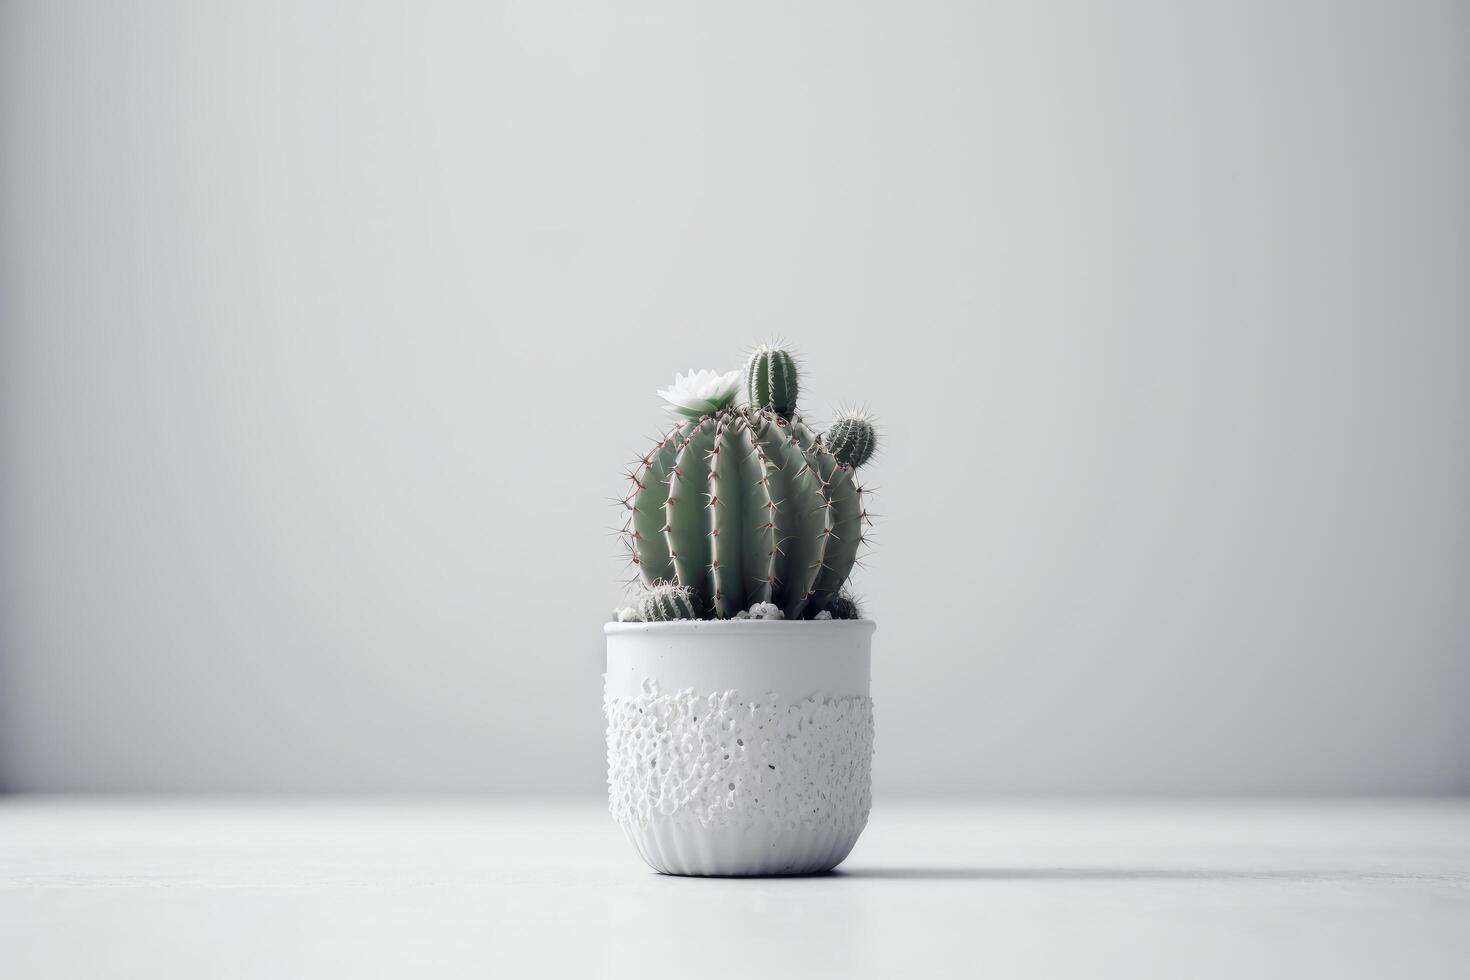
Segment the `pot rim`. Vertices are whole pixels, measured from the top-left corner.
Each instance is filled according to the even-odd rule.
[[[802,632],[815,631],[844,631],[872,633],[876,630],[876,622],[872,620],[728,620],[682,620],[667,622],[611,622],[604,624],[604,633],[609,636],[642,633],[683,634],[733,634],[762,631]]]

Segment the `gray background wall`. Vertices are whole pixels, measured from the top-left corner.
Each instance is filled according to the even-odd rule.
[[[880,792],[1434,792],[1470,790],[1470,286],[1470,6],[1458,2],[790,3],[638,3],[3,3],[0,21],[0,784],[11,790],[600,791],[600,625],[619,596],[606,499],[661,414],[653,394],[678,368],[735,366],[746,343],[781,332],[808,353],[809,411],[864,398],[883,416],[880,551],[857,583],[877,620]]]

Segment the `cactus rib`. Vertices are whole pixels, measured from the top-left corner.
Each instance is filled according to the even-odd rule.
[[[664,505],[669,493],[672,470],[678,450],[694,423],[685,423],[669,431],[641,460],[633,478],[632,515],[630,533],[635,559],[644,582],[649,583],[673,578],[674,571],[663,529],[666,521]]]

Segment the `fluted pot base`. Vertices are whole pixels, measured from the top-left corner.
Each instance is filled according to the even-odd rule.
[[[838,866],[849,854],[863,829],[805,828],[788,829],[764,822],[742,827],[704,827],[657,819],[646,826],[627,826],[623,829],[643,860],[657,872],[676,875],[722,877],[802,875],[826,872]]]

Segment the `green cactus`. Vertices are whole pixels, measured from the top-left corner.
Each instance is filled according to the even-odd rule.
[[[641,593],[638,605],[639,614],[645,622],[660,622],[699,618],[696,612],[695,605],[697,598],[692,589],[680,585],[660,582]]]
[[[749,404],[756,409],[768,408],[783,418],[790,418],[795,412],[799,393],[798,372],[795,361],[790,352],[778,345],[762,344],[753,350],[746,367],[746,385]]]
[[[631,557],[644,584],[675,583],[689,591],[689,607],[705,618],[729,618],[759,602],[776,603],[788,619],[812,617],[829,607],[853,569],[868,521],[854,468],[841,462],[795,412],[795,402],[784,402],[785,415],[773,404],[736,408],[729,398],[718,398],[720,406],[709,414],[681,421],[633,466],[632,489],[622,501],[631,513],[625,531]],[[775,371],[781,392],[796,393],[795,368],[783,351],[773,351],[788,359]],[[746,373],[753,387],[769,383],[773,373],[769,366]],[[663,394],[676,407],[704,396],[679,390]]]
[[[861,466],[870,459],[877,446],[876,432],[870,418],[863,412],[847,412],[839,416],[828,429],[823,438],[824,442],[839,462],[855,468]]]

